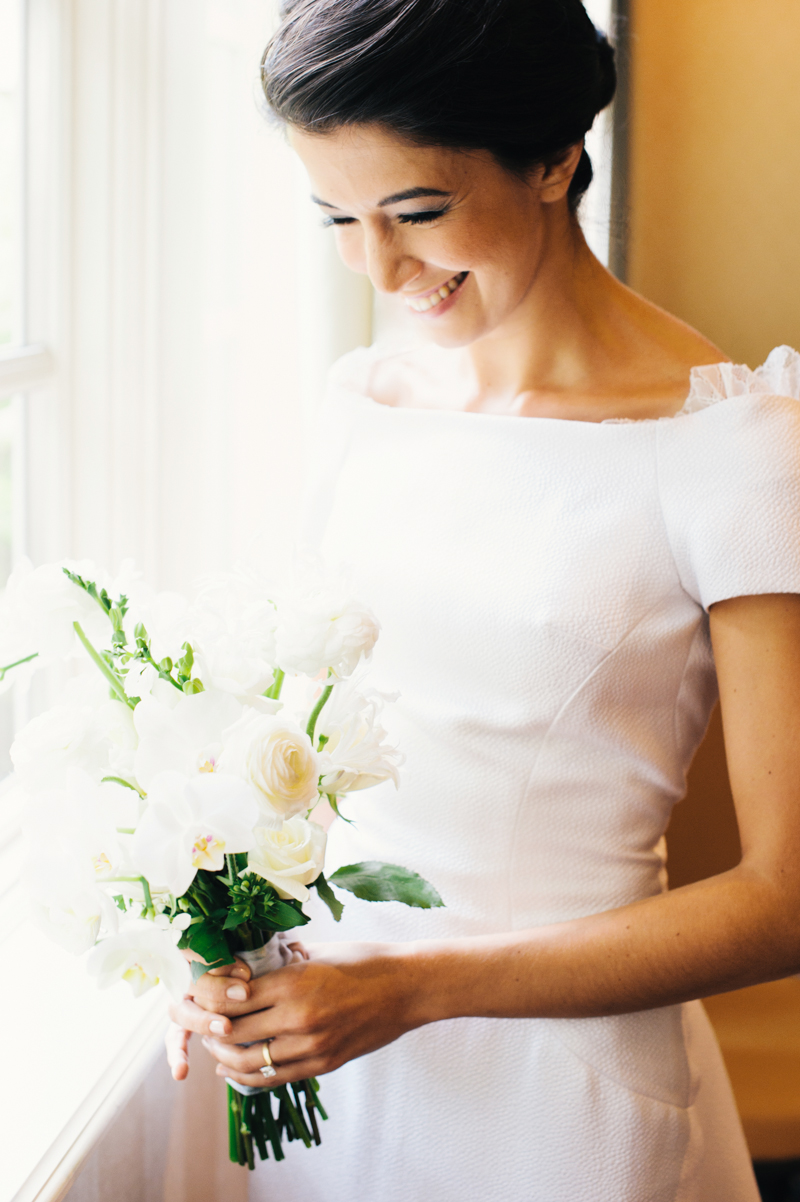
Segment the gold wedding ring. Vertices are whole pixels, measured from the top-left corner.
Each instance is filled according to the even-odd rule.
[[[273,1064],[269,1048],[269,1042],[265,1041],[262,1045],[262,1052],[265,1063],[259,1070],[262,1075],[268,1079],[278,1074]]]

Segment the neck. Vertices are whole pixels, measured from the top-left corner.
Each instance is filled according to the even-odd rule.
[[[552,213],[544,224],[542,244],[529,289],[520,304],[503,324],[466,349],[474,380],[476,404],[508,408],[522,396],[550,397],[584,392],[588,381],[597,376],[598,358],[602,358],[604,317],[619,299],[618,290],[626,291],[591,253],[577,222],[565,209]]]

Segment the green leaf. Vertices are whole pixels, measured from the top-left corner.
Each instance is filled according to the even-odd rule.
[[[233,963],[234,959],[228,947],[227,941],[220,926],[206,919],[190,926],[185,933],[186,945],[204,960],[205,964],[200,966],[199,976],[211,967]]]
[[[331,882],[366,901],[397,901],[409,906],[425,909],[443,907],[444,903],[433,886],[416,873],[400,866],[374,861],[368,861],[342,867],[331,876]]]
[[[339,922],[343,912],[344,906],[336,897],[323,873],[312,884],[317,890],[319,896],[329,909],[335,921]]]

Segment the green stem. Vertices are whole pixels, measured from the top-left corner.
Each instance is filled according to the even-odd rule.
[[[117,833],[122,833],[131,835],[135,834],[135,828],[131,828],[117,827],[116,829]]]
[[[90,657],[105,677],[120,701],[134,709],[132,701],[126,694],[121,683],[93,646],[83,631],[79,622],[75,621],[73,625],[77,635]]]
[[[35,652],[28,656],[6,665],[0,669],[0,682],[3,681],[7,672],[14,668],[30,661],[38,657],[39,653]]]
[[[273,682],[269,689],[265,691],[264,696],[269,699],[279,700],[285,677],[285,672],[279,668],[275,674]]]
[[[140,788],[128,781],[118,776],[111,775],[103,777],[101,783],[111,782],[120,784],[138,793],[141,798],[145,798],[146,794]]]
[[[316,705],[313,710],[309,719],[306,732],[313,745],[316,723],[323,708],[330,696],[334,686],[328,684],[323,691]]]

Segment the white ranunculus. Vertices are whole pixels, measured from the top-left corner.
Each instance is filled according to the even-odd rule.
[[[83,769],[97,784],[106,775],[121,775],[128,764],[124,757],[126,752],[132,752],[137,742],[130,707],[116,700],[105,700],[98,706],[61,704],[54,707],[30,721],[19,734],[12,745],[10,754],[19,783],[28,791],[57,787],[63,783],[65,772],[71,768]]]
[[[396,698],[384,696],[374,689],[361,690],[357,680],[337,683],[317,723],[316,734],[326,739],[320,758],[322,791],[331,795],[342,794],[367,788],[390,779],[399,787],[399,768],[404,759],[402,753],[387,741],[387,733],[379,721],[384,702]]]
[[[248,856],[248,869],[274,886],[281,898],[292,898],[304,904],[309,898],[308,885],[318,878],[323,869],[327,836],[323,828],[317,824],[296,816],[284,822],[280,830],[260,828],[255,831],[256,847]]]
[[[263,694],[274,680],[276,611],[271,598],[271,589],[266,581],[253,572],[240,568],[236,571],[206,579],[190,611],[191,641],[197,656],[200,676],[204,683],[226,691],[247,702]]]
[[[343,575],[324,577],[318,569],[306,564],[295,586],[278,599],[278,624],[276,632],[276,662],[284,672],[315,677],[324,672],[339,680],[352,674],[362,657],[369,658],[379,634],[380,627],[372,611],[353,595],[348,583]]]
[[[119,933],[103,940],[91,953],[87,962],[88,973],[96,978],[99,988],[106,988],[121,980],[128,982],[136,998],[162,981],[175,1000],[181,1000],[189,987],[191,974],[188,963],[178,950],[172,932],[147,921],[137,921],[126,925]]]
[[[108,583],[99,573],[95,565],[88,561],[50,563],[34,568],[29,560],[22,560],[12,572],[0,602],[0,666],[37,652],[39,666],[77,653],[81,650],[73,625],[77,620],[95,646],[108,647],[111,634],[111,625],[98,603],[65,575],[61,567],[66,566],[85,579],[92,580],[102,586]]]
[[[138,869],[156,889],[167,890],[175,896],[184,895],[199,869],[217,871],[223,867],[225,854],[249,851],[254,844],[253,829],[258,819],[258,806],[249,787],[235,777],[215,772],[191,777],[168,769],[153,778],[148,791],[148,805],[133,837],[133,857]]]
[[[248,707],[235,725],[224,733],[224,748],[220,762],[222,772],[232,774],[248,783],[260,803],[262,824],[279,827],[281,822],[313,806],[318,800],[319,760],[306,733],[288,714],[266,715]]]

